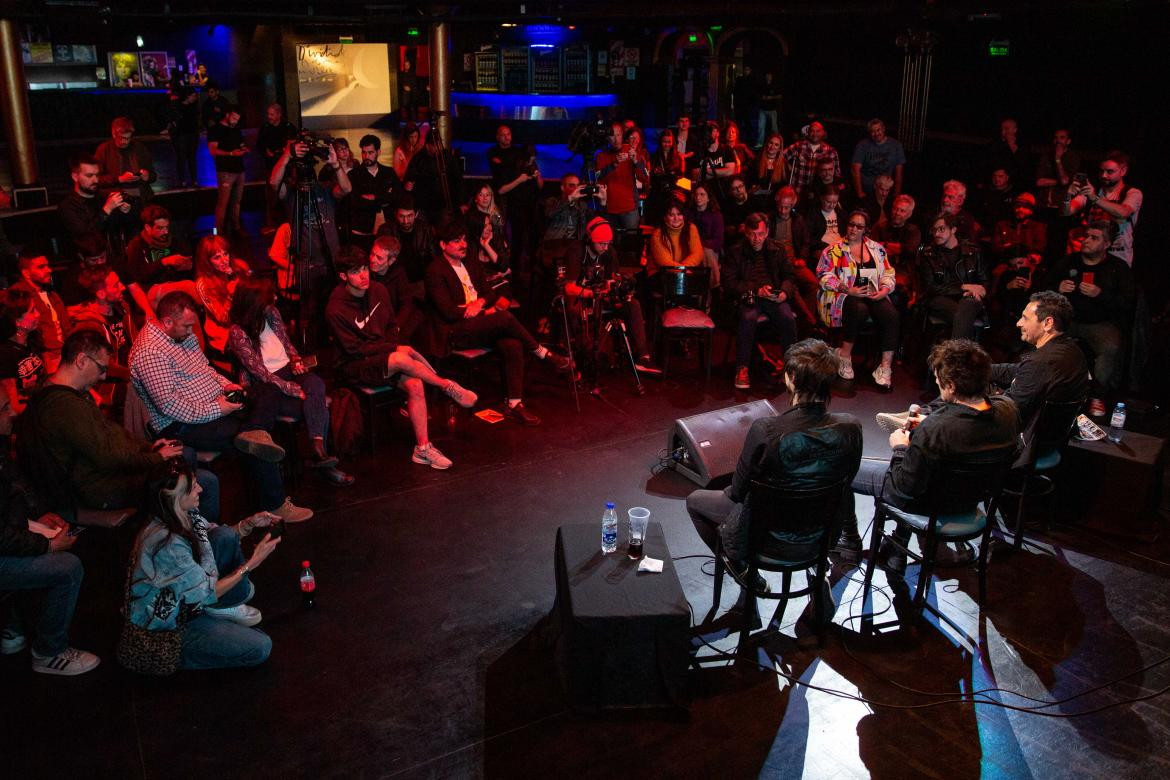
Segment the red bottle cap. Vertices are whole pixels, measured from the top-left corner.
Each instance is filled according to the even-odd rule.
[[[307,568],[311,567],[310,566],[310,562],[308,560],[304,560],[303,562],[302,560],[302,567]]]

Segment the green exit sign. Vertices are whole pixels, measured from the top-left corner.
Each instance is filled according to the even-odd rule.
[[[698,36],[694,34],[690,34],[688,37],[688,42],[692,43],[696,43],[698,40]]]
[[[996,40],[990,42],[988,46],[988,54],[992,57],[1005,57],[1009,56],[1009,40]]]
[[[412,27],[407,29],[407,35],[411,37],[420,37],[420,31],[417,27]]]

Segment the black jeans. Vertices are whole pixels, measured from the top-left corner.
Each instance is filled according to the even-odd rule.
[[[768,324],[776,328],[779,332],[782,347],[786,349],[796,340],[796,321],[794,312],[787,302],[778,303],[768,300],[757,300],[757,305],[750,307],[740,305],[739,314],[737,356],[737,367],[749,366],[756,341],[756,332],[761,325]],[[761,315],[767,319],[760,321]]]
[[[279,399],[268,393],[263,404],[253,404],[247,419],[235,414],[208,422],[191,424],[175,422],[160,431],[160,436],[177,438],[186,445],[202,451],[222,451],[234,449],[234,437],[242,431],[262,429],[255,421],[267,418],[275,419],[276,413],[272,407],[279,403]],[[259,509],[270,511],[280,507],[285,499],[283,480],[278,464],[266,462],[249,455],[242,455],[258,494]]]
[[[975,339],[975,322],[983,312],[983,304],[971,297],[965,297],[958,300],[940,295],[929,300],[927,304],[930,314],[937,316],[951,323],[951,338],[958,338]]]
[[[495,347],[503,357],[507,398],[512,399],[522,398],[525,351],[536,351],[540,345],[524,326],[509,312],[496,311],[463,320],[453,325],[451,331],[451,345],[453,349],[473,347]]]
[[[848,296],[845,301],[842,314],[843,340],[852,343],[856,342],[861,328],[868,317],[872,317],[879,331],[880,348],[884,352],[891,352],[897,349],[898,344],[900,319],[898,311],[888,297],[880,300],[874,300],[856,296]]]

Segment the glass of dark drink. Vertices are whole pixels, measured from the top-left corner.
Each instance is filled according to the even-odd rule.
[[[650,513],[648,509],[641,507],[633,507],[628,510],[630,537],[628,554],[631,559],[640,559],[643,554],[643,546]]]

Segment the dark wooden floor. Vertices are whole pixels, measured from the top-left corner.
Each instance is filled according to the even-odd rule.
[[[306,480],[297,497],[318,510],[313,521],[296,527],[254,577],[274,651],[269,663],[255,670],[180,674],[166,681],[135,678],[112,659],[128,534],[90,532],[77,545],[88,571],[73,630],[73,641],[104,656],[98,671],[72,680],[29,673],[27,655],[0,659],[4,698],[0,776],[9,777],[477,777],[574,776],[789,777],[1155,777],[1169,772],[1170,699],[1165,697],[1081,717],[1063,717],[1168,685],[1170,667],[1138,672],[1170,651],[1170,557],[1165,543],[1137,545],[1062,526],[1036,550],[994,560],[988,603],[979,610],[971,577],[936,580],[931,596],[964,630],[929,624],[866,643],[853,633],[858,571],[834,571],[838,632],[820,652],[793,625],[804,604],[790,606],[782,634],[760,643],[752,660],[731,666],[714,661],[692,675],[694,699],[689,711],[628,712],[587,718],[566,709],[542,629],[554,596],[552,551],[558,524],[595,520],[606,499],[650,507],[676,557],[704,554],[682,504],[692,485],[671,472],[652,474],[672,419],[755,397],[733,394],[725,374],[705,394],[692,365],[679,364],[680,373],[637,398],[624,374],[607,375],[605,400],[586,397],[578,416],[561,380],[534,369],[529,404],[546,419],[542,428],[522,429],[461,416],[452,432],[436,424],[435,440],[457,465],[445,474],[410,463],[406,421],[391,412],[380,452],[351,464],[360,482],[345,492]],[[892,398],[865,388],[834,403],[866,423],[867,454],[880,455],[885,445],[873,421],[874,410],[903,407],[918,392],[902,374]],[[710,562],[690,557],[676,564],[698,621],[711,605]],[[951,701],[960,693],[999,688],[987,697],[1020,706],[1067,698],[1041,716]],[[321,588],[315,611],[300,611],[296,579],[301,559],[311,559]],[[733,646],[735,621],[724,613],[696,632],[718,648]],[[868,704],[788,682],[773,672],[872,701]],[[498,390],[488,383],[484,401],[498,404]]]

